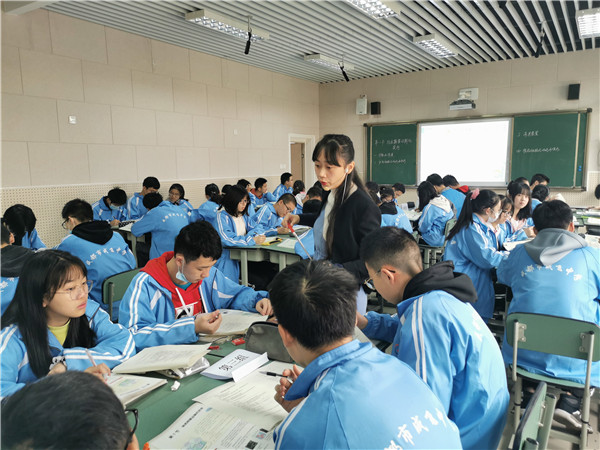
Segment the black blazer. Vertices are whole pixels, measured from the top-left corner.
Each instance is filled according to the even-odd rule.
[[[360,244],[364,236],[381,227],[381,214],[379,209],[367,193],[358,188],[341,206],[337,214],[334,227],[331,262],[340,264],[355,276],[360,284],[369,277],[364,263],[359,257]],[[313,226],[321,211],[325,207],[330,191],[325,191],[323,197],[321,208],[317,214],[300,214],[300,224]]]

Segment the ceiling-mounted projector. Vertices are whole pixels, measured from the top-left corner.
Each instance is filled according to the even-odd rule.
[[[459,90],[458,99],[452,102],[449,107],[450,110],[466,110],[475,109],[476,105],[474,101],[478,98],[478,88],[467,88]]]
[[[452,110],[464,110],[475,109],[476,105],[474,101],[469,99],[457,99],[450,104],[449,109]]]

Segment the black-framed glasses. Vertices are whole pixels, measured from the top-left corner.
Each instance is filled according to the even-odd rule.
[[[66,219],[62,222],[62,225],[61,225],[63,229],[67,230],[67,229],[66,225],[69,219],[68,218]]]
[[[132,441],[136,430],[138,426],[139,417],[138,416],[138,410],[136,409],[124,409],[125,413],[132,413],[134,416],[134,424],[131,428],[131,430],[127,441],[125,445],[125,450],[126,450],[129,445]]]
[[[377,275],[381,272],[381,269],[380,269],[372,276],[365,280],[363,284],[369,288],[369,289],[374,291],[376,290],[373,284],[373,277]]]

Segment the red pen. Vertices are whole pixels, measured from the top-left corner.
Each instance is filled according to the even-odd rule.
[[[302,242],[300,238],[294,230],[292,225],[288,222],[287,226],[289,230],[290,230],[292,234],[298,241],[310,260],[312,260],[312,258],[310,254]]]

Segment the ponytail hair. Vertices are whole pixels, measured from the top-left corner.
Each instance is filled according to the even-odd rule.
[[[317,143],[312,155],[312,161],[315,162],[323,154],[327,163],[331,165],[341,167],[338,158],[342,160],[346,165],[354,161],[355,151],[351,140],[348,136],[340,134],[327,134]],[[326,240],[328,257],[331,257],[332,251],[334,223],[341,204],[350,196],[352,183],[360,190],[367,192],[365,187],[356,169],[346,175],[342,184],[345,188],[341,186],[336,191],[333,207],[329,216],[329,225],[326,235]]]
[[[209,201],[211,201],[220,205],[221,201],[222,198],[220,193],[219,188],[215,183],[211,183],[205,186],[205,195],[209,197]]]
[[[427,206],[432,199],[438,196],[437,192],[434,186],[430,181],[424,181],[418,185],[417,191],[419,200],[419,204],[418,208],[421,212]]]
[[[495,207],[500,200],[498,194],[491,190],[482,190],[476,189],[467,193],[461,212],[455,225],[447,236],[446,240],[450,240],[459,233],[461,229],[466,228],[473,223],[473,213],[483,214],[486,209]]]

